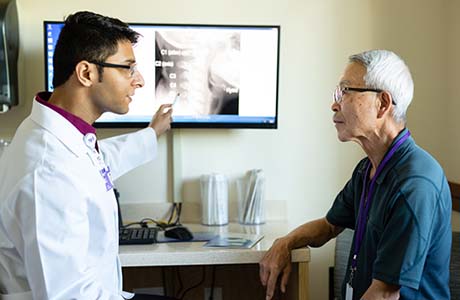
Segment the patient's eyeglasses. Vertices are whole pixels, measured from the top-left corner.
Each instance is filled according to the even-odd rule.
[[[333,98],[335,102],[339,104],[342,100],[344,95],[350,91],[362,93],[365,92],[370,92],[379,93],[383,91],[382,89],[363,88],[345,87],[337,86],[333,94]],[[396,104],[393,100],[392,103],[393,105],[397,105]]]

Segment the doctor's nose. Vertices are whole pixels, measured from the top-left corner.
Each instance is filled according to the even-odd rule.
[[[133,84],[135,88],[140,88],[144,86],[145,84],[144,78],[143,77],[139,70],[135,70],[137,71],[133,74],[133,80],[132,84]]]

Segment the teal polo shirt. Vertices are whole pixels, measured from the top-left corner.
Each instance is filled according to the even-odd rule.
[[[432,156],[415,144],[410,136],[397,150],[376,180],[376,185],[363,239],[357,259],[357,269],[352,282],[354,293],[353,299],[360,299],[371,284],[372,279],[377,279],[390,284],[401,286],[400,292],[401,300],[430,299],[436,300],[450,299],[449,284],[449,268],[451,245],[451,220],[452,204],[450,190],[442,168]],[[363,158],[356,167],[351,178],[336,198],[326,217],[331,224],[341,227],[355,229],[358,219],[359,204],[366,170],[369,159]],[[345,299],[345,284],[349,281],[351,258],[356,236],[354,236],[341,296]],[[403,129],[393,142],[392,146],[406,133],[408,129]]]

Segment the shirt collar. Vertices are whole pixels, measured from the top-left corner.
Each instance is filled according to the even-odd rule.
[[[96,134],[96,129],[82,119],[75,115],[59,107],[48,102],[48,101],[51,96],[51,92],[41,92],[36,94],[35,98],[38,102],[55,111],[61,115],[80,131],[84,135],[91,133]]]
[[[394,154],[394,155],[388,162],[378,177],[376,181],[378,184],[382,183],[384,179],[387,174],[401,158],[401,155],[409,146],[410,145],[414,143],[414,141],[410,135],[409,138],[398,148]],[[404,128],[397,136],[393,141],[389,148],[388,148],[387,152],[408,132],[408,128]]]

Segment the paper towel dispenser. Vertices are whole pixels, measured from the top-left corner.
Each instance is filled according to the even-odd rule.
[[[17,8],[15,0],[0,0],[0,113],[8,111],[11,107],[18,104],[18,70],[17,66],[19,47],[19,30]]]

